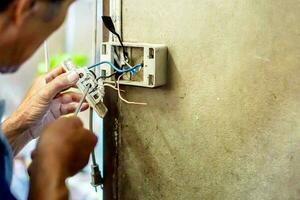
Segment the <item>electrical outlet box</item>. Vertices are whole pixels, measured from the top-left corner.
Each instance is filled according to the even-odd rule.
[[[128,61],[126,62],[132,66],[142,63],[143,65],[140,71],[133,75],[130,73],[126,73],[120,80],[119,84],[145,87],[152,88],[164,85],[167,81],[167,62],[168,58],[167,47],[161,44],[135,43],[130,43],[124,42],[124,46],[128,55]],[[112,42],[114,43],[103,43],[102,46],[101,57],[101,61],[108,61],[113,63],[117,66],[121,68],[127,66],[123,54],[122,46],[118,43]],[[106,64],[101,66],[100,71],[101,76],[107,76],[112,74],[116,71],[108,65]],[[113,76],[105,80],[107,82],[111,83],[115,82],[115,77]]]

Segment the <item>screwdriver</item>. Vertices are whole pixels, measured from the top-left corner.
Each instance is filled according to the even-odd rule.
[[[84,94],[81,100],[80,101],[78,106],[74,114],[75,114],[76,117],[79,113],[81,109],[83,102],[84,102],[87,95],[91,86],[92,85],[88,85],[88,87],[86,87],[83,93],[84,93]]]

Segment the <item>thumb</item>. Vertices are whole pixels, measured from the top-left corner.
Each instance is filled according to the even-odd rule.
[[[75,84],[78,81],[79,77],[78,73],[75,71],[70,71],[72,72],[62,74],[58,76],[53,80],[46,85],[45,88],[42,89],[42,95],[44,99],[49,101],[53,99],[57,94],[63,90],[68,88]]]

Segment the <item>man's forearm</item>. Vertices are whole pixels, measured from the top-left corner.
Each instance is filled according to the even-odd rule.
[[[2,130],[12,148],[14,155],[15,155],[29,142],[33,139],[29,129],[26,130],[26,129],[17,118],[13,117],[9,117],[11,118],[6,119],[1,125]]]
[[[9,117],[1,124],[1,127],[4,133],[8,140],[14,138],[18,137],[20,134],[26,130],[26,128],[18,118],[17,116],[13,116],[13,115]]]

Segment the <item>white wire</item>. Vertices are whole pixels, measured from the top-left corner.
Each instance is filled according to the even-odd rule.
[[[108,83],[104,84],[104,86],[109,87],[117,91],[119,91],[117,90],[119,89],[114,86],[110,84],[106,84]],[[127,91],[123,90],[120,90],[120,91],[125,93]]]
[[[118,95],[120,99],[124,102],[128,104],[137,105],[145,105],[143,106],[147,105],[147,103],[133,102],[129,101],[125,99],[121,96],[120,87],[120,83],[119,85],[120,78],[125,74],[123,74],[119,76],[117,80]]]
[[[130,68],[134,67],[132,66],[127,62],[124,60],[125,64]]]

